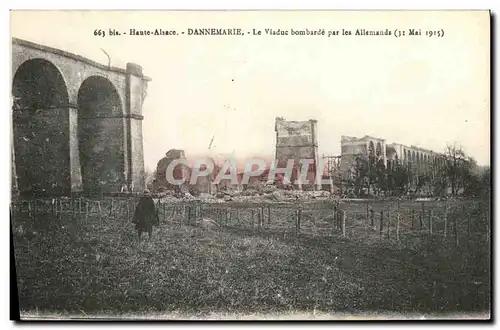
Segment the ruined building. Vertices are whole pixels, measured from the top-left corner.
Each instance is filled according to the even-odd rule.
[[[308,168],[307,178],[309,182],[315,182],[316,174],[316,169],[318,162],[317,120],[299,121],[287,121],[283,118],[277,117],[275,122],[276,140],[276,153],[275,158],[278,162],[276,167],[285,168],[288,160],[294,160],[294,170],[291,179],[293,183],[298,179],[299,175],[301,159],[308,159],[312,160],[312,164]],[[309,189],[317,189],[316,184],[304,185],[299,184],[300,188]]]
[[[141,66],[129,62],[125,69],[103,65],[83,57],[57,49],[14,38],[12,42],[12,114],[13,118],[12,133],[12,191],[24,195],[65,195],[74,193],[103,194],[123,191],[123,186],[129,191],[143,191],[145,185],[142,130],[142,107],[149,78],[143,75]]]
[[[372,156],[374,161],[389,169],[394,167],[397,162],[410,168],[414,174],[419,174],[428,172],[434,167],[444,165],[445,157],[443,154],[434,152],[434,151],[413,146],[408,146],[395,143],[387,144],[385,140],[367,135],[361,138],[341,136],[341,159],[339,171],[345,177],[351,175],[351,170],[358,156]]]
[[[175,160],[180,162],[187,163],[187,159],[183,150],[175,149],[170,149],[165,155],[165,157],[160,160],[157,165],[155,177],[153,184],[153,190],[159,192],[168,190],[172,190],[178,192],[188,192],[188,185],[191,171],[189,167],[184,164],[178,164],[174,167],[172,164],[171,174],[174,180],[183,180],[184,184],[172,184],[167,177],[167,169],[171,163]]]

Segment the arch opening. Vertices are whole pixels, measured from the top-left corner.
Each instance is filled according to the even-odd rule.
[[[21,195],[57,195],[71,193],[71,181],[69,115],[68,109],[69,99],[67,86],[61,73],[55,65],[44,59],[35,58],[27,61],[20,65],[13,77],[12,90],[13,102],[12,107],[14,156],[18,190]]]
[[[380,143],[381,142],[377,142],[376,151],[376,155],[377,157],[381,157],[382,155],[382,147]]]
[[[119,95],[112,83],[108,79],[98,76],[93,76],[86,79],[80,87],[78,94],[78,105],[79,109],[78,128],[80,161],[82,177],[82,184],[84,192],[91,194],[98,194],[118,192],[125,183],[125,156],[124,119],[122,113],[122,107]]]
[[[375,155],[375,147],[373,141],[371,141],[369,142],[368,151],[370,155]]]

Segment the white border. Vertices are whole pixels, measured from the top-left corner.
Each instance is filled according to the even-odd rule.
[[[41,9],[45,10],[66,9],[118,9],[125,10],[140,9],[144,10],[167,9],[200,9],[204,10],[215,9],[310,9],[374,9],[378,10],[387,9],[490,9],[495,13],[500,13],[498,0],[454,1],[430,0],[408,1],[386,1],[355,0],[331,1],[309,0],[305,1],[291,0],[274,1],[258,0],[234,1],[176,1],[157,1],[143,0],[137,1],[123,0],[115,2],[105,2],[101,0],[71,1],[46,0],[42,2],[36,1],[6,1],[1,3],[7,7],[2,11],[3,33],[2,51],[1,53],[3,66],[1,75],[3,84],[1,98],[5,109],[1,113],[3,118],[0,123],[3,127],[0,131],[3,136],[0,142],[1,152],[4,156],[10,155],[10,137],[9,133],[10,118],[9,114],[11,83],[10,60],[10,15],[8,9]],[[3,266],[1,274],[2,291],[0,293],[2,300],[1,310],[3,314],[1,318],[6,328],[14,327],[13,323],[9,321],[9,267]],[[9,238],[7,237],[9,223],[6,218],[3,223],[4,227],[1,252],[3,265],[9,265]],[[4,184],[2,191],[2,213],[7,218],[10,195],[10,185]],[[4,176],[3,182],[10,182],[9,164],[5,160],[1,165],[0,173]],[[495,27],[495,42],[498,38],[498,20]],[[333,324],[337,327],[352,326],[352,324]],[[134,328],[142,328],[143,325],[129,324]],[[498,96],[499,92],[497,84],[493,93]],[[499,225],[495,225],[495,239]],[[495,143],[495,150],[498,154],[498,143]],[[256,324],[260,327],[268,327],[268,325]],[[377,326],[387,326],[384,322]],[[299,327],[306,327],[306,324],[300,324]],[[163,324],[163,326],[174,326],[169,324]],[[498,186],[498,179],[494,182]],[[496,112],[496,108],[491,111]],[[496,219],[497,211],[494,217]]]

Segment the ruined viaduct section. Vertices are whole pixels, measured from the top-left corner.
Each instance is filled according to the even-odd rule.
[[[307,177],[309,182],[315,182],[316,168],[318,161],[318,149],[317,126],[317,120],[299,121],[287,121],[283,118],[277,117],[275,122],[276,140],[276,153],[275,158],[278,162],[278,167],[285,168],[288,160],[294,160],[295,170],[292,176],[292,182],[297,179],[301,159],[308,159],[312,160],[312,164],[310,165]],[[317,189],[316,185],[312,184],[310,188]],[[306,185],[302,188],[308,188]]]
[[[12,38],[12,193],[24,195],[65,195],[83,192],[89,194],[103,194],[119,192],[125,187],[130,191],[141,191],[145,188],[142,131],[142,107],[149,78],[144,76],[140,65],[128,63],[126,69],[106,66],[83,57],[57,49],[19,39]]]
[[[340,172],[345,176],[350,175],[350,170],[354,164],[357,156],[371,157],[376,163],[380,162],[385,167],[389,169],[394,167],[397,163],[405,166],[411,170],[413,174],[421,174],[429,172],[434,168],[444,166],[445,162],[445,155],[434,151],[414,146],[408,146],[396,143],[389,144],[383,139],[366,135],[361,138],[345,136],[341,136],[341,159]]]

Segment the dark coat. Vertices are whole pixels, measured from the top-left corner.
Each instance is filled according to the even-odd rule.
[[[151,196],[145,196],[140,199],[135,211],[133,221],[136,227],[136,230],[144,231],[148,231],[152,230],[152,226],[159,225],[159,218],[155,208],[155,204]]]

